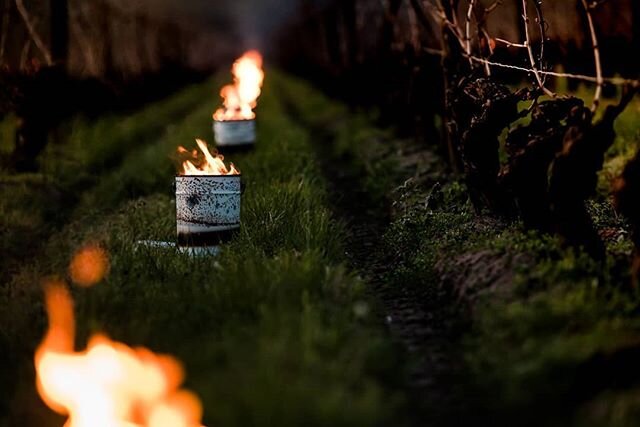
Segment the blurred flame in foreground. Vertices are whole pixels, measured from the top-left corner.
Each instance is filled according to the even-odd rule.
[[[257,104],[257,100],[260,95],[265,76],[262,67],[263,63],[263,59],[261,55],[258,51],[253,50],[247,52],[233,64],[232,71],[234,78],[234,83],[223,87],[219,95],[224,99],[224,107],[217,110],[214,114],[214,119],[218,121],[241,120],[250,120],[255,118],[255,114],[253,111]]]
[[[228,169],[224,162],[224,156],[219,154],[214,149],[214,154],[211,154],[209,150],[206,142],[200,139],[196,139],[196,142],[204,156],[204,160],[200,161],[198,167],[190,160],[183,161],[181,175],[214,175],[218,176],[223,175],[239,175],[240,171],[231,163]],[[195,150],[191,153],[183,147],[180,146],[177,151],[181,154],[190,154],[194,161],[198,161],[199,154],[197,150]]]
[[[79,250],[74,256],[70,264],[69,271],[71,279],[75,284],[85,287],[90,287],[101,281],[106,274],[109,267],[108,257],[104,249],[95,245],[88,245]]]
[[[49,327],[47,334],[35,353],[38,392],[46,404],[55,411],[69,417],[65,427],[193,427],[200,426],[202,411],[201,403],[193,393],[180,389],[184,376],[183,369],[178,361],[168,356],[159,355],[142,348],[134,349],[99,335],[91,338],[86,351],[74,352],[75,324],[72,299],[63,282],[49,282],[45,290]]]

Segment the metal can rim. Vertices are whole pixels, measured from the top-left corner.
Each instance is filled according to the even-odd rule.
[[[255,117],[254,119],[241,119],[223,120],[219,120],[213,119],[214,122],[219,123],[237,123],[254,122],[256,121]]]
[[[236,174],[234,175],[175,175],[175,179],[182,178],[230,178],[228,179],[235,178],[242,178],[242,174]]]

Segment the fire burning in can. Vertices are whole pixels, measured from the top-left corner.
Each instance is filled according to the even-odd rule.
[[[232,68],[234,83],[223,87],[220,94],[223,99],[223,107],[217,110],[213,115],[214,123],[213,127],[216,144],[220,147],[230,147],[234,148],[254,145],[256,138],[255,114],[254,109],[257,105],[257,101],[260,96],[265,74],[262,68],[263,61],[259,51],[249,51],[236,61]]]
[[[216,152],[212,154],[203,140],[195,140],[201,151],[195,150],[191,153],[182,147],[177,151],[192,158],[183,162],[181,173],[176,178],[176,213],[178,242],[179,246],[214,246],[228,241],[240,226],[241,188],[241,178],[240,171],[232,164],[227,167],[222,156]]]

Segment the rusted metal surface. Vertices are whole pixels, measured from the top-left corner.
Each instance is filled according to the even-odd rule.
[[[229,240],[235,231],[240,228],[241,196],[241,175],[232,175],[228,176],[176,176],[176,212],[178,243],[183,246],[199,246],[216,245]]]

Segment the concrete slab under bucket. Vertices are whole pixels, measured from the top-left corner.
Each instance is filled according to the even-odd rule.
[[[212,256],[217,256],[221,250],[219,246],[195,247],[185,247],[179,246],[174,242],[147,240],[142,240],[137,242],[137,246],[141,247],[163,249],[172,250],[176,250],[181,253],[184,254],[197,257]]]

